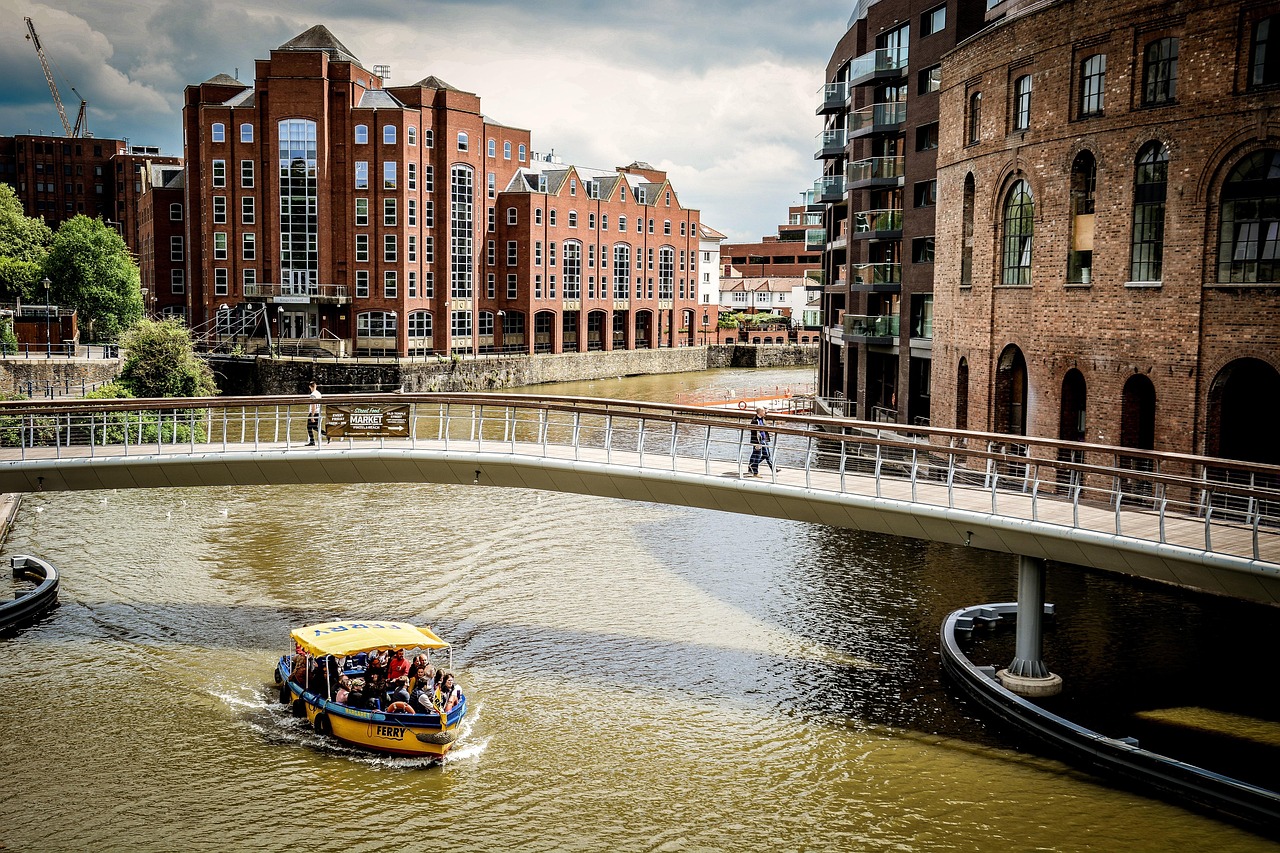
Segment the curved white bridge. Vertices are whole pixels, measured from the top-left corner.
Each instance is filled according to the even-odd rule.
[[[0,492],[232,485],[430,482],[538,489],[691,506],[806,521],[992,550],[1117,571],[1267,603],[1280,602],[1280,467],[1064,442],[803,416],[770,416],[773,451],[781,470],[743,479],[751,447],[745,427],[750,413],[621,401],[486,394],[395,394],[326,397],[326,405],[408,408],[404,437],[352,440],[305,447],[305,401],[298,397],[201,398],[176,411],[172,400],[0,402]]]

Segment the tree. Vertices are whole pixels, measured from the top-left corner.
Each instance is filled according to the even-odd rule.
[[[190,331],[178,317],[160,321],[143,319],[121,335],[120,342],[127,354],[118,382],[136,397],[160,398],[210,396],[218,394],[218,390],[210,368],[196,356]]]
[[[78,215],[60,225],[54,236],[44,267],[44,274],[52,280],[51,302],[77,310],[81,326],[87,327],[90,340],[115,341],[122,330],[132,326],[143,316],[139,270],[120,234],[100,220]]]
[[[25,216],[20,201],[11,186],[0,182],[0,301],[32,300],[36,298],[43,272],[42,268],[53,233],[42,220]]]

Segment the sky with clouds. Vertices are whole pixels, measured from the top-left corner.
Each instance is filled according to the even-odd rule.
[[[0,134],[62,133],[59,119],[22,18],[32,17],[72,122],[79,104],[71,86],[88,102],[88,128],[95,134],[180,154],[182,88],[225,72],[251,84],[255,60],[317,23],[325,24],[365,65],[390,64],[392,85],[405,85],[432,74],[480,96],[484,113],[499,122],[531,129],[535,150],[553,150],[567,162],[602,169],[642,160],[668,171],[683,204],[701,209],[703,222],[739,241],[770,234],[821,172],[813,157],[821,122],[814,112],[826,62],[848,23],[852,0],[703,0],[697,3],[668,0],[360,0],[72,0],[0,0],[0,81]]]

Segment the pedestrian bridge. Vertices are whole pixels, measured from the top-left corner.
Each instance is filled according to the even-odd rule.
[[[496,394],[386,394],[326,397],[326,423],[361,412],[385,419],[380,437],[344,437],[306,447],[306,400],[300,397],[202,398],[175,409],[173,400],[25,401],[0,403],[0,492],[301,484],[424,482],[537,489],[704,508],[839,526],[1106,569],[1266,603],[1280,602],[1280,467],[1094,445],[801,415],[770,415],[770,441],[780,470],[761,469],[762,478],[743,478],[751,448],[745,411],[597,399]]]

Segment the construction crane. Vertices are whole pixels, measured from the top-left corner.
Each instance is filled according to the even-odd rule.
[[[46,57],[31,18],[26,16],[25,21],[28,31],[26,38],[32,41],[54,100],[66,137],[81,137],[86,131],[85,126],[87,102],[81,98],[79,110],[74,127],[69,121],[57,88],[50,65]],[[78,92],[74,88],[70,89],[76,96],[80,97]]]

